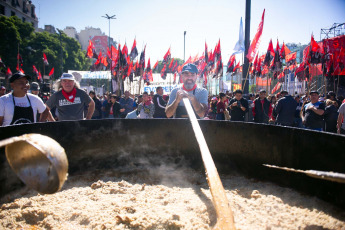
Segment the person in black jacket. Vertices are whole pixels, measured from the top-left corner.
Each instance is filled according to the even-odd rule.
[[[326,106],[324,114],[325,126],[325,130],[326,132],[330,132],[337,133],[337,123],[338,115],[337,102],[330,99],[327,99],[326,102]]]
[[[265,90],[261,90],[259,94],[259,97],[254,100],[254,107],[252,108],[254,120],[254,122],[259,123],[268,123],[272,116],[272,109],[273,111],[271,104],[266,97],[266,92]]]
[[[102,112],[101,107],[102,109],[102,104],[96,95],[94,91],[91,91],[90,90],[89,95],[93,100],[95,104],[95,109],[91,119],[101,119],[102,117]]]
[[[245,115],[248,110],[248,101],[243,98],[242,95],[243,94],[242,90],[237,89],[234,93],[235,96],[230,100],[228,108],[230,115],[230,121],[244,121],[245,119]]]
[[[165,112],[166,103],[163,98],[162,96],[163,94],[163,88],[159,86],[159,87],[156,88],[157,95],[156,93],[153,97],[154,108],[155,107],[154,111],[153,118],[167,118]]]
[[[117,96],[113,94],[113,95],[110,96],[110,101],[109,99],[108,103],[105,108],[105,112],[106,118],[120,118],[121,113],[125,111],[125,108],[121,109],[121,105],[120,104],[117,100]]]
[[[297,103],[295,99],[290,95],[289,96],[287,91],[283,90],[280,95],[284,96],[280,99],[279,99],[276,105],[274,110],[277,115],[276,119],[276,123],[279,125],[286,126],[293,126],[294,122],[295,113],[297,105]]]

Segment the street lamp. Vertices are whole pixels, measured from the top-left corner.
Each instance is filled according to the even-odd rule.
[[[59,29],[57,29],[59,33],[60,47],[60,54],[61,68],[61,75],[63,72],[63,58],[62,47],[62,43],[61,36],[63,31]]]
[[[109,20],[109,30],[108,45],[111,56],[110,67],[111,78],[110,85],[110,92],[113,93],[112,82],[113,78],[112,80],[112,53],[110,43],[110,20],[112,19],[116,19],[115,16],[117,15],[110,16],[107,14],[104,15],[106,16],[101,16]]]
[[[185,61],[185,41],[186,31],[184,31],[184,63]]]

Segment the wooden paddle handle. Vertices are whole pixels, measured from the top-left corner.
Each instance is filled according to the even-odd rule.
[[[210,152],[203,134],[196,117],[188,98],[183,98],[183,101],[190,119],[201,153],[206,172],[207,180],[209,185],[213,200],[213,204],[216,210],[217,216],[217,223],[214,229],[219,229],[224,230],[231,229],[235,229],[233,214],[231,209],[223,186],[216,168]]]

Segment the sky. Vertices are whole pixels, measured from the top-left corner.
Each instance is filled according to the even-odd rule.
[[[239,37],[239,28],[241,17],[243,21],[243,31],[245,27],[245,0],[148,0],[144,1],[136,0],[103,0],[99,1],[93,0],[32,0],[36,7],[36,14],[39,19],[39,27],[42,28],[46,25],[52,25],[56,28],[63,29],[68,26],[74,26],[78,32],[86,27],[100,28],[104,34],[109,35],[109,21],[103,17],[106,13],[110,16],[115,15],[116,19],[110,21],[110,36],[122,45],[125,41],[130,51],[135,37],[137,42],[137,47],[140,53],[146,43],[146,62],[150,56],[152,65],[158,60],[162,60],[167,50],[171,48],[172,57],[184,59],[184,31],[186,31],[185,42],[185,60],[190,56],[203,55],[206,40],[209,50],[214,48],[220,38],[223,62],[227,62]],[[251,0],[250,39],[254,37],[261,19],[262,13],[265,8],[265,17],[259,52],[265,53],[271,38],[275,47],[278,38],[281,47],[283,42],[288,43],[294,43],[309,44],[312,32],[316,41],[319,41],[321,28],[329,28],[335,23],[345,23],[345,0]],[[235,59],[242,60],[242,55],[238,54]]]

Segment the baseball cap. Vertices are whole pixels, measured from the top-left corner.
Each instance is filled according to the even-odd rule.
[[[212,100],[217,100],[217,97],[213,97]]]
[[[6,90],[6,89],[3,85],[2,87],[1,85],[0,90]]]
[[[182,71],[182,73],[185,72],[198,73],[198,69],[197,69],[196,65],[189,63],[185,65],[184,64]]]
[[[282,93],[288,94],[288,91],[287,90],[283,90],[279,93],[284,94]]]
[[[9,82],[12,83],[16,80],[21,78],[25,77],[28,79],[26,80],[31,80],[31,76],[30,76],[19,71],[20,72],[17,72],[14,74],[9,78]]]
[[[266,93],[266,90],[262,89],[258,92],[261,93]]]
[[[61,80],[65,79],[70,80],[75,80],[74,76],[71,74],[67,73],[63,73],[60,78]]]
[[[39,91],[40,89],[39,84],[36,82],[32,82],[30,88],[31,91]]]
[[[319,92],[314,90],[315,91],[311,91],[310,94],[311,94],[315,93],[319,95]]]

